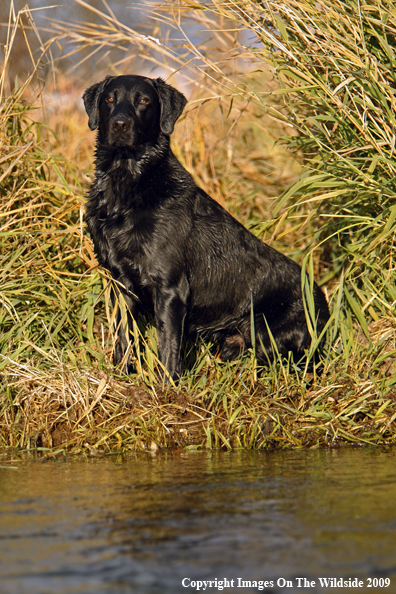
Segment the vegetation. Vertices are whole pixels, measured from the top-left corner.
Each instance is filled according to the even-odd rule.
[[[131,351],[136,363],[136,374],[124,378],[111,365],[113,338],[108,294],[109,278],[97,265],[83,219],[84,197],[92,175],[93,137],[76,102],[45,106],[72,81],[61,74],[43,87],[41,66],[54,42],[43,43],[26,8],[10,26],[0,87],[0,446],[34,450],[88,452],[168,447],[279,448],[345,444],[392,444],[395,440],[396,399],[395,236],[396,227],[395,90],[396,12],[390,0],[380,0],[361,5],[357,0],[241,1],[171,4],[150,13],[153,35],[142,35],[118,22],[113,14],[101,14],[102,24],[57,24],[57,44],[67,39],[77,57],[103,47],[128,55],[111,64],[112,73],[129,72],[143,53],[181,74],[175,84],[198,83],[173,140],[173,149],[198,182],[255,233],[302,264],[308,319],[312,307],[309,287],[314,275],[327,292],[332,313],[320,376],[285,360],[260,368],[251,349],[235,362],[221,363],[216,358],[216,345],[186,344],[184,356],[185,368],[181,382],[166,388],[157,382],[156,327],[135,324]],[[8,72],[16,33],[30,24],[42,48],[38,57],[26,35],[33,66],[28,76],[9,83]],[[178,45],[162,45],[154,39],[165,25],[181,35],[187,18],[213,33],[206,43],[193,45],[185,34]]]

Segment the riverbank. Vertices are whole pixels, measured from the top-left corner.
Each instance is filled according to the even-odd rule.
[[[237,362],[226,375],[220,364],[212,363],[210,370],[204,369],[206,389],[169,388],[165,391],[154,385],[150,386],[128,379],[119,380],[91,369],[77,373],[67,367],[47,375],[36,373],[30,377],[28,370],[11,363],[7,366],[9,395],[17,387],[19,393],[2,408],[1,438],[3,446],[32,450],[51,450],[54,455],[67,451],[74,453],[99,454],[111,451],[150,450],[154,452],[166,448],[206,449],[267,448],[271,449],[333,447],[345,445],[395,444],[393,425],[396,406],[393,398],[384,398],[378,386],[371,378],[362,379],[359,383],[348,374],[331,382],[308,380],[313,384],[309,387],[295,377],[275,386],[268,374],[250,386],[251,373],[242,370],[243,363]]]

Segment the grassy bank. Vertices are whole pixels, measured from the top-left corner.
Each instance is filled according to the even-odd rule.
[[[137,372],[122,378],[110,363],[113,345],[107,275],[97,265],[83,219],[85,194],[93,175],[93,137],[78,101],[82,88],[66,101],[66,90],[79,84],[63,75],[43,86],[38,57],[27,78],[9,83],[6,64],[13,52],[10,42],[1,81],[0,128],[0,331],[0,447],[82,452],[175,447],[265,448],[334,446],[344,444],[392,444],[395,440],[396,399],[395,238],[396,217],[395,190],[393,44],[396,22],[390,1],[359,8],[358,3],[287,2],[267,2],[265,10],[254,2],[214,3],[209,12],[184,4],[196,22],[212,29],[215,46],[195,47],[184,38],[186,79],[200,81],[173,138],[174,152],[204,188],[256,234],[305,266],[307,286],[313,274],[326,290],[332,311],[321,375],[297,368],[291,362],[279,361],[271,367],[259,367],[252,350],[227,365],[216,360],[216,348],[202,343],[185,345],[183,379],[165,390],[156,380],[156,327],[136,325],[131,348]],[[105,18],[106,31],[94,37],[88,26],[57,28],[75,42],[75,51],[101,43],[150,50],[152,42]],[[178,31],[178,16],[170,8],[151,17],[172,23]],[[228,31],[237,29],[255,33],[246,46],[246,35],[231,36]],[[244,67],[234,69],[236,57]],[[111,70],[121,73],[122,63]]]

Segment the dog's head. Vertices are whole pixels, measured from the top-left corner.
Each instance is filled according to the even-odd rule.
[[[109,77],[87,89],[83,96],[85,108],[89,117],[89,126],[91,130],[98,128],[100,142],[111,147],[127,147],[134,148],[140,144],[148,142],[155,142],[161,132],[168,137],[173,131],[175,123],[181,114],[187,101],[184,95],[174,88],[166,83],[160,78],[153,79],[134,75],[125,75],[116,77]]]

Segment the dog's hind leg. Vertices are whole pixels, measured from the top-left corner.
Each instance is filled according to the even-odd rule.
[[[272,320],[271,326],[267,325],[265,318],[259,315],[255,320],[256,342],[256,353],[258,358],[264,361],[272,361],[279,355],[287,359],[290,352],[293,353],[293,357],[295,364],[303,358],[305,353],[305,349],[309,348],[310,340],[308,329],[305,323],[304,312],[297,316],[291,310],[276,321]]]

